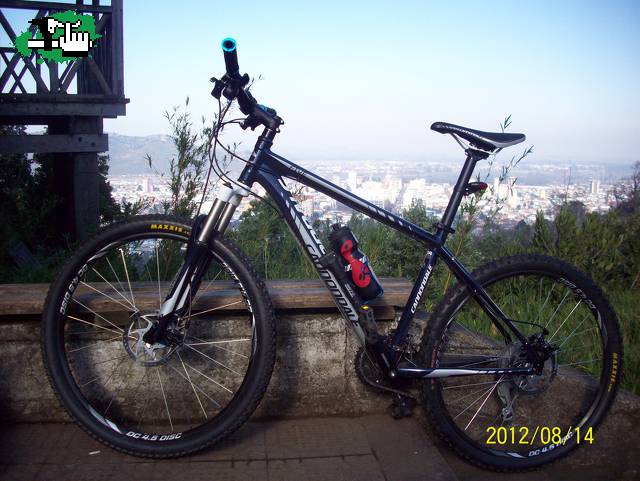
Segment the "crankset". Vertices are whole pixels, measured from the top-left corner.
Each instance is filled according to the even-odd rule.
[[[357,377],[367,388],[374,392],[381,394],[390,394],[394,397],[391,405],[387,408],[389,412],[394,419],[399,419],[403,417],[409,417],[413,414],[413,410],[417,403],[415,396],[410,391],[412,381],[409,379],[401,379],[391,380],[387,378],[374,361],[370,358],[365,349],[361,347],[356,353],[354,361],[354,365]]]

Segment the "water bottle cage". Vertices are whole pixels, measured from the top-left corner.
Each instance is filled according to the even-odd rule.
[[[330,251],[318,259],[320,265],[335,275],[338,279],[345,287],[348,295],[354,303],[359,306],[362,305],[362,301],[358,295],[351,286],[349,277],[346,273],[341,262],[338,257],[334,252]]]
[[[341,247],[341,254],[344,259],[348,263],[345,267],[345,271],[351,273],[351,279],[358,288],[366,288],[371,282],[371,269],[366,265],[367,261],[367,257],[365,256],[360,259],[355,258],[352,253],[353,244],[350,240],[346,240]]]

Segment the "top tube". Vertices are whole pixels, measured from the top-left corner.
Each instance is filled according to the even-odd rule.
[[[443,245],[442,238],[438,235],[434,235],[422,228],[400,217],[365,200],[280,156],[268,150],[263,153],[258,169],[291,178],[324,194],[356,210],[397,230],[414,239],[426,244],[431,248],[437,248]]]

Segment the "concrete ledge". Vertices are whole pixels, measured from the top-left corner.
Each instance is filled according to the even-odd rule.
[[[277,309],[278,346],[276,366],[267,392],[253,419],[260,419],[333,415],[356,415],[382,413],[390,402],[388,397],[373,394],[358,381],[354,372],[353,362],[357,342],[336,310],[330,307],[331,297],[319,282],[273,281],[269,284]],[[43,367],[40,349],[40,312],[46,290],[44,285],[0,286],[0,322],[0,422],[45,422],[69,421],[51,389]],[[598,446],[613,446],[628,447],[640,443],[640,433],[637,428],[640,420],[640,397],[627,392],[621,392],[601,429],[597,431]],[[390,282],[385,280],[386,298],[377,301],[378,311],[384,314],[379,324],[383,331],[392,327],[394,315],[401,309],[403,292],[408,292],[411,286],[405,281],[397,280]],[[578,457],[586,465],[606,463],[611,454],[611,449],[580,449]],[[214,295],[205,302],[219,302]],[[222,282],[218,295],[225,290]]]
[[[278,344],[276,365],[268,391],[258,410],[257,418],[310,416],[315,415],[347,415],[382,412],[390,401],[386,397],[378,396],[365,389],[356,378],[353,363],[357,342],[336,309],[332,297],[320,281],[268,281],[268,287],[277,311]],[[42,362],[40,347],[40,315],[48,287],[46,284],[0,285],[0,418],[6,422],[69,421],[50,387]],[[385,296],[373,303],[382,330],[386,329],[404,304],[411,287],[409,282],[399,279],[384,279]],[[203,310],[228,303],[231,291],[226,282],[220,282],[210,294],[202,296],[196,307]],[[150,299],[157,304],[157,284]],[[100,310],[100,304],[92,304],[92,308]],[[146,302],[138,297],[137,302]]]

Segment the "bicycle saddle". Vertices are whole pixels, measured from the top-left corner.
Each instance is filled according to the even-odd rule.
[[[494,133],[479,131],[456,125],[443,122],[436,122],[431,125],[431,129],[439,133],[456,135],[468,141],[474,147],[490,152],[523,142],[526,138],[524,134],[516,133]]]

